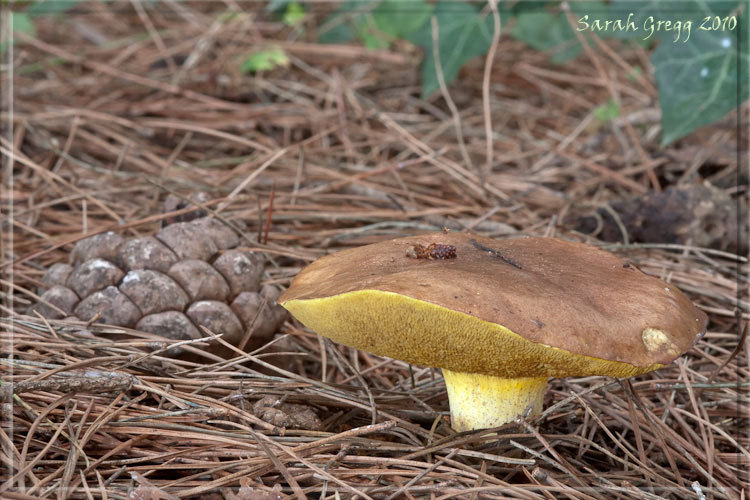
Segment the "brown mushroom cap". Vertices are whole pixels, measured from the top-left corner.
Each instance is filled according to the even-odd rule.
[[[708,318],[675,287],[643,273],[615,255],[588,245],[549,238],[494,240],[462,233],[434,233],[388,241],[343,251],[317,260],[302,271],[278,301],[311,330],[345,344],[377,354],[454,371],[508,377],[608,375],[626,377],[663,367],[690,348],[704,332]],[[455,246],[455,258],[417,258],[414,248],[427,248],[432,244]]]

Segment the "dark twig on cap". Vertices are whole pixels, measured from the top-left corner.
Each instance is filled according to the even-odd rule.
[[[519,269],[523,269],[517,263],[510,259],[505,257],[498,251],[485,246],[479,243],[473,238],[469,241],[473,244],[473,246],[480,250],[485,251],[496,257],[500,258],[502,260],[506,263],[511,265]]]

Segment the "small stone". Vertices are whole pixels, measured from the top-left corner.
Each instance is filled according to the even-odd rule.
[[[70,275],[67,282],[67,286],[73,290],[79,297],[86,297],[95,292],[103,289],[109,286],[116,285],[124,275],[123,271],[109,261],[101,258],[95,258],[86,261],[79,265]]]
[[[99,313],[100,316],[97,322],[116,326],[129,327],[134,325],[142,315],[139,310],[130,299],[114,286],[110,286],[89,296],[80,302],[74,309],[74,314],[79,318],[85,321],[89,321]]]

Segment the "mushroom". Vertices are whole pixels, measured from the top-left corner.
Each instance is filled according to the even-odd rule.
[[[609,252],[588,245],[551,238],[527,237],[500,241],[462,233],[435,233],[392,240],[346,250],[319,259],[303,269],[277,301],[314,332],[352,347],[417,364],[442,368],[449,398],[452,426],[459,431],[495,427],[514,420],[520,415],[541,413],[548,377],[603,375],[615,377],[630,377],[658,369],[688,350],[704,333],[708,318],[675,287],[642,272]]]

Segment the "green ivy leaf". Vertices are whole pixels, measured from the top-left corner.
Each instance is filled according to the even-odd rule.
[[[651,57],[659,93],[659,100],[662,113],[662,146],[666,145],[692,132],[697,128],[720,119],[748,98],[748,55],[747,32],[738,37],[737,31],[701,31],[694,28],[687,43],[663,40]],[[747,16],[743,14],[737,25],[747,27]],[[738,74],[738,62],[743,68]]]
[[[440,60],[444,78],[447,84],[454,80],[462,66],[471,59],[487,52],[491,43],[493,31],[493,20],[491,15],[481,16],[477,7],[471,4],[448,1],[436,3],[435,12],[438,28],[438,45]],[[419,31],[408,37],[410,41],[422,47],[425,55],[422,67],[422,97],[425,98],[440,87],[436,72],[432,36],[432,23],[428,22]]]
[[[25,12],[20,13],[13,13],[12,26],[14,32],[21,32],[28,35],[33,36],[35,35],[35,28],[33,23],[29,14]]]
[[[33,16],[38,15],[61,14],[75,7],[81,0],[41,0],[33,3],[25,12]]]
[[[373,11],[372,17],[378,30],[392,38],[405,38],[414,33],[428,23],[434,6],[429,4],[424,0],[413,0],[409,1],[399,0],[383,0]]]
[[[368,49],[380,49],[387,48],[394,39],[405,38],[424,26],[429,20],[433,7],[424,0],[384,0],[380,2],[359,0],[345,2],[321,26],[319,39],[320,43],[344,43],[358,37]]]
[[[342,20],[336,19],[334,24],[324,24],[325,31],[319,32],[318,43],[329,44],[336,44],[349,42],[355,38],[355,32],[350,24]]]
[[[609,7],[611,19],[629,19],[637,29],[637,31],[614,32],[613,36],[620,38],[633,38],[637,40],[646,41],[666,40],[673,41],[677,32],[657,28],[657,22],[662,21],[693,21],[693,33],[697,30],[704,17],[713,15],[726,16],[739,7],[739,1],[715,0],[683,0],[679,1],[669,0],[613,0]]]
[[[288,57],[281,47],[276,46],[272,46],[260,51],[252,54],[246,58],[241,67],[242,71],[249,73],[254,72],[270,70],[281,66],[285,67],[289,65]]]
[[[563,63],[578,56],[581,51],[581,46],[565,16],[561,14],[553,15],[546,12],[536,12],[528,11],[520,14],[511,32],[513,37],[540,51],[550,52],[550,59],[556,63]]]
[[[546,9],[551,6],[558,6],[560,2],[559,1],[543,0],[526,0],[515,2],[511,9],[512,16],[517,16],[525,12],[534,12]]]
[[[558,2],[551,2],[530,2],[535,8],[528,6],[518,11],[516,23],[510,33],[513,37],[540,51],[549,52],[551,60],[556,63],[563,63],[578,56],[582,50],[579,40],[565,13],[560,10]],[[605,3],[584,1],[570,2],[572,12],[576,21],[586,15],[592,18],[605,20],[610,19],[611,14]],[[612,32],[598,32],[601,37],[612,36]],[[589,38],[584,31],[584,37]]]
[[[384,33],[379,30],[372,15],[369,14],[362,17],[362,24],[356,25],[355,28],[358,36],[362,41],[366,48],[373,50],[384,49],[389,46],[389,37]]]
[[[33,36],[35,35],[35,28],[30,16],[24,12],[12,13],[12,27],[14,32],[21,32]],[[10,44],[10,41],[0,43],[0,54],[4,53]]]
[[[688,134],[697,128],[720,119],[748,98],[748,53],[747,30],[738,36],[736,29],[701,30],[700,26],[707,16],[712,20],[718,16],[721,20],[732,15],[742,16],[736,24],[746,30],[747,15],[740,2],[719,0],[674,1],[654,0],[641,1],[614,0],[608,5],[592,2],[580,2],[570,3],[577,20],[588,14],[587,22],[593,30],[596,20],[602,25],[608,21],[619,20],[631,28],[618,30],[611,27],[596,31],[596,36],[628,39],[644,45],[659,44],[651,58],[659,91],[659,99],[662,112],[663,146]],[[517,10],[517,21],[511,35],[540,50],[554,51],[553,60],[560,62],[577,55],[582,50],[578,43],[568,46],[575,35],[564,15],[551,13],[549,8],[557,2],[532,2]],[[606,114],[605,109],[601,108],[597,110],[597,116]],[[671,29],[664,29],[666,20],[671,22]],[[738,74],[738,59],[743,68]],[[678,31],[674,22],[682,22]],[[739,87],[740,102],[736,102]],[[686,21],[691,21],[692,25],[688,28]]]
[[[372,15],[372,11],[376,8],[378,2],[370,0],[349,0],[341,4],[338,9],[325,20],[319,28],[318,42],[323,43],[345,43],[352,40],[363,31],[362,27],[367,26],[368,22],[372,22],[367,20]]]

